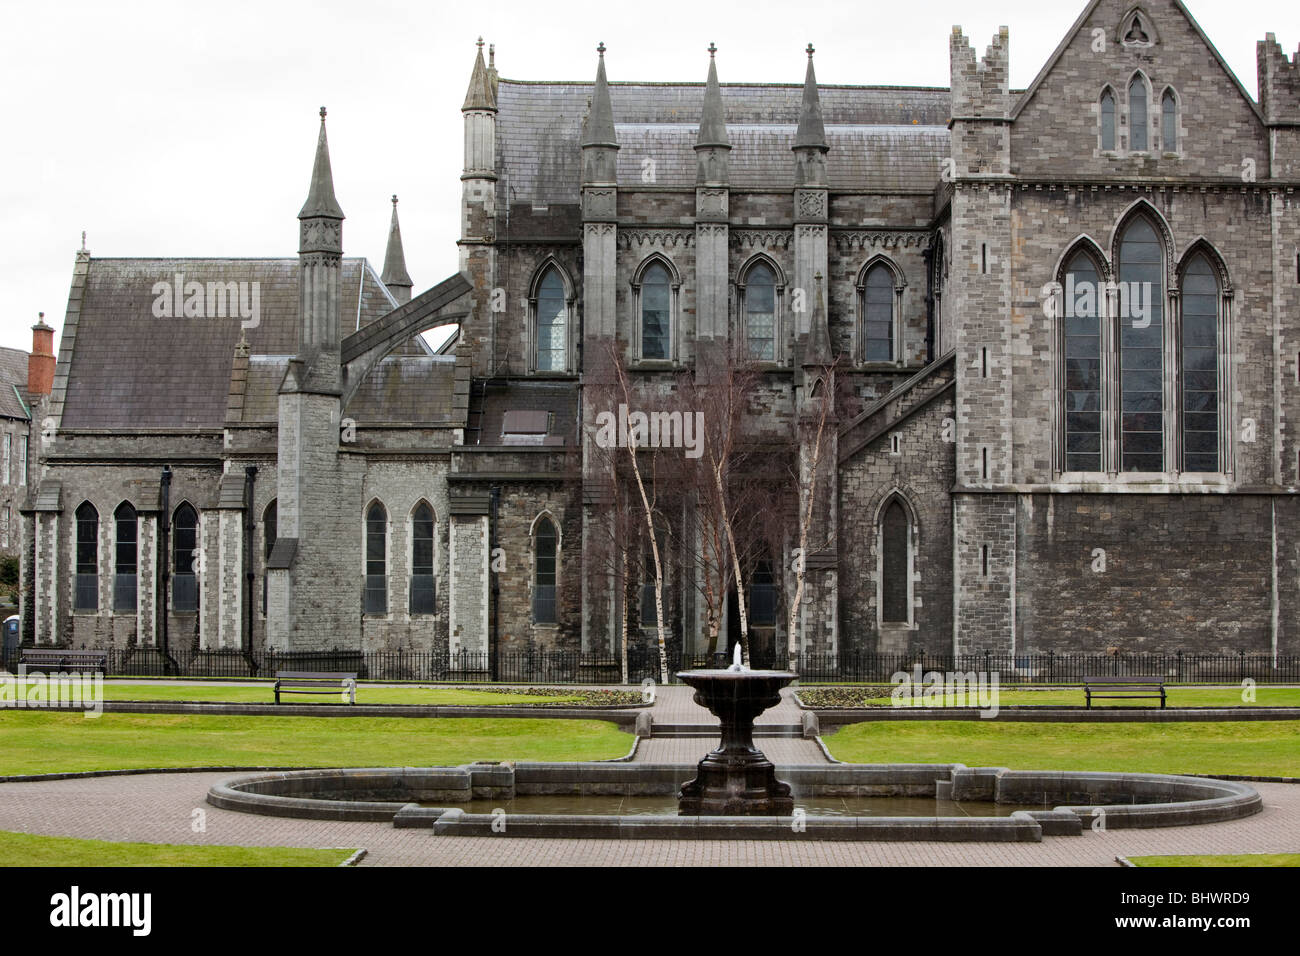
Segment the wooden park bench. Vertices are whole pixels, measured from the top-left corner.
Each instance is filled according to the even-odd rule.
[[[355,704],[357,674],[338,672],[301,672],[281,671],[276,673],[276,681],[274,686],[275,702],[279,705],[281,693],[308,694],[335,694],[346,691],[349,697],[348,704]]]
[[[1149,676],[1126,676],[1124,677],[1085,677],[1084,685],[1087,707],[1091,708],[1093,698],[1144,698],[1159,699],[1161,709],[1166,706],[1165,678]],[[1101,694],[1097,691],[1109,691]]]
[[[21,653],[21,663],[28,668],[38,668],[43,670],[76,671],[98,671],[107,676],[108,653],[101,651],[94,651],[53,648],[22,648]]]

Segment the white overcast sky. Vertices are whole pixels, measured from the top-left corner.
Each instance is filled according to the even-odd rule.
[[[708,43],[715,41],[721,81],[802,82],[805,43],[814,42],[820,83],[948,86],[949,30],[959,23],[981,53],[1000,25],[1010,27],[1011,84],[1026,87],[1086,4],[1082,0],[911,0],[903,3],[785,0],[714,6],[692,0],[433,3],[384,0],[293,2],[116,2],[67,0],[27,3],[5,0],[0,9],[0,263],[0,345],[27,348],[38,311],[61,332],[73,262],[83,228],[93,257],[296,256],[296,215],[306,195],[320,107],[326,105],[336,192],[345,212],[344,251],[382,265],[392,193],[397,192],[408,267],[418,293],[455,271],[462,156],[462,104],[479,34],[495,45],[500,75],[514,79],[588,80],[594,76],[596,42],[605,41],[611,80],[703,81]],[[1292,54],[1300,37],[1296,0],[1189,0],[1189,8],[1252,95],[1256,95],[1255,43],[1271,31]]]

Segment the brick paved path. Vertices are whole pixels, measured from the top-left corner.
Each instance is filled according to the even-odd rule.
[[[921,865],[1112,866],[1117,855],[1300,852],[1300,785],[1256,784],[1266,806],[1260,814],[1243,820],[1203,826],[1087,833],[1081,837],[1047,837],[1039,844],[801,842],[794,834],[788,841],[654,841],[515,839],[508,837],[435,837],[427,830],[398,830],[381,823],[350,823],[265,817],[217,809],[203,802],[210,785],[235,774],[211,772],[139,775],[0,784],[0,830],[112,840],[170,843],[367,848],[370,853],[361,865],[641,865],[664,866],[705,865]],[[712,723],[711,715],[693,703],[688,688],[661,688],[655,708],[656,723]],[[705,737],[644,741],[639,760],[694,763],[714,744]],[[813,741],[761,737],[759,744],[778,765],[824,761]],[[797,724],[799,710],[785,699],[766,716],[767,722]],[[201,833],[193,829],[195,811],[201,809],[205,827]]]

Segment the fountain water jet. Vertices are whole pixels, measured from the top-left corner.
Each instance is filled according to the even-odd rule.
[[[683,785],[678,798],[679,816],[788,816],[793,813],[794,803],[789,786],[776,778],[774,766],[753,743],[753,724],[758,715],[779,703],[781,690],[798,676],[790,671],[752,670],[741,664],[741,647],[737,643],[732,666],[728,668],[685,671],[676,676],[695,690],[695,701],[719,718],[721,725],[721,744],[699,762],[696,778]]]

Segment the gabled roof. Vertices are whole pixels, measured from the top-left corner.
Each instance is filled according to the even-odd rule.
[[[198,429],[223,427],[226,417],[235,347],[245,331],[250,349],[250,379],[254,378],[253,368],[267,356],[288,357],[298,350],[299,320],[298,259],[90,259],[75,340],[68,366],[68,382],[62,421],[63,428],[110,428],[122,431],[144,428]],[[237,312],[226,318],[155,318],[156,285],[175,286],[179,275],[182,283],[243,284],[249,306],[254,282],[258,291],[257,325],[244,330]],[[344,331],[372,322],[393,309],[396,302],[365,259],[344,258],[341,269],[341,324]]]
[[[937,183],[944,157],[949,155],[950,92],[942,88],[820,86],[818,91],[829,150],[828,174],[832,188],[931,190]],[[513,203],[577,204],[580,190],[582,120],[594,86],[588,82],[528,82],[500,80],[497,127],[497,167],[508,184]],[[704,97],[704,83],[609,83],[618,143],[621,183],[641,183],[643,159],[656,161],[656,184],[694,188],[697,171],[696,145]],[[805,86],[801,84],[719,84],[730,143],[730,180],[733,188],[792,188],[792,147],[796,139]],[[503,216],[505,203],[497,204]]]
[[[1053,71],[1069,46],[1085,23],[1091,18],[1103,0],[1091,0],[1070,28],[1030,85],[1011,108],[1010,117],[1014,121],[1030,102],[1044,81]],[[1184,16],[1194,31],[1230,79],[1252,111],[1263,124],[1264,118],[1259,106],[1184,4],[1179,0],[1168,1]]]
[[[30,411],[23,397],[26,390],[28,352],[18,349],[0,347],[0,417],[23,420],[30,420]]]

